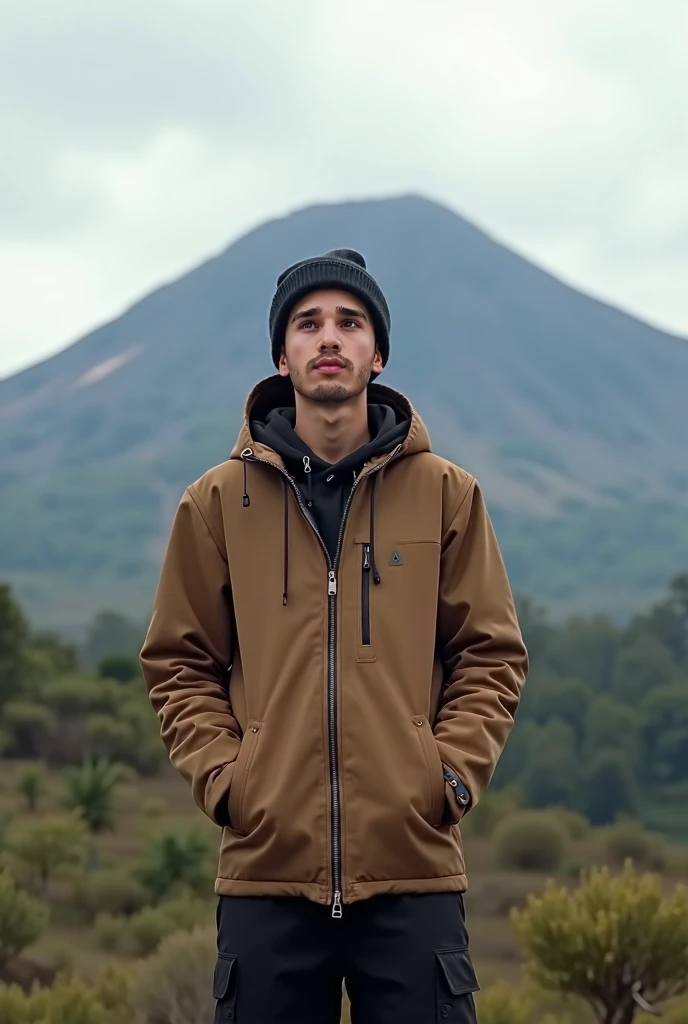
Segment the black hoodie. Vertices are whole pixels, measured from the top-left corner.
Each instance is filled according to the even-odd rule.
[[[251,420],[251,432],[256,441],[267,446],[281,456],[289,473],[293,476],[312,515],[332,560],[335,558],[344,510],[356,477],[365,463],[374,456],[388,453],[406,438],[410,424],[409,414],[402,407],[368,402],[368,422],[371,440],[332,466],[316,455],[295,431],[296,413],[295,407],[281,407],[270,410],[264,418]]]

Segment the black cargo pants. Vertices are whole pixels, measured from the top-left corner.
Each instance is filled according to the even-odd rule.
[[[342,919],[332,919],[331,909],[301,898],[244,897],[220,897],[218,905],[218,958],[214,975],[215,1024],[340,1024],[343,982],[351,1002],[351,1024],[475,1024],[476,1016],[473,994],[479,988],[469,954],[463,899],[458,893],[378,896],[344,907]]]

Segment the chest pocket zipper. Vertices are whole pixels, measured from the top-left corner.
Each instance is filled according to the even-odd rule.
[[[362,545],[361,601],[361,640],[362,646],[370,646],[371,642],[370,609],[370,595],[371,569],[370,546],[368,543]]]

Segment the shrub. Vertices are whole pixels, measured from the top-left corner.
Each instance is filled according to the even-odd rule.
[[[138,876],[142,882],[151,892],[156,900],[164,899],[180,884],[198,893],[207,888],[209,880],[208,865],[209,843],[205,836],[193,831],[185,832],[168,832],[153,840],[149,848],[147,862],[138,870]]]
[[[559,821],[564,827],[570,839],[576,841],[581,840],[587,837],[591,829],[591,825],[589,821],[584,815],[565,807],[559,806],[545,808],[547,812]]]
[[[44,767],[39,764],[29,764],[22,768],[17,779],[17,791],[23,796],[28,813],[35,813],[38,803],[45,790],[46,779]]]
[[[96,921],[96,930],[99,944],[102,948],[137,957],[145,956],[155,951],[164,938],[178,931],[189,931],[199,925],[206,923],[212,914],[207,903],[197,899],[184,898],[169,901],[158,906],[145,908],[129,918],[118,915],[100,914]]]
[[[632,860],[637,866],[651,868],[659,870],[665,866],[666,860],[664,848],[660,837],[646,831],[642,824],[634,819],[618,821],[604,831],[604,843],[607,854],[614,864],[621,865],[628,859]]]
[[[17,864],[17,869],[26,876],[28,883],[35,893],[45,898],[50,881],[63,867],[78,864],[83,856],[86,839],[86,832],[82,822],[77,815],[54,815],[27,826],[19,833],[11,838],[10,848]]]
[[[476,995],[476,1002],[480,1024],[537,1024],[571,1024],[571,1017],[548,1011],[548,1003],[552,1002],[545,993],[525,987],[516,987],[504,981],[499,981]]]
[[[113,978],[104,982],[98,977],[92,985],[80,979],[60,979],[51,988],[38,988],[26,993],[19,986],[0,984],[0,1024],[144,1024],[143,1018],[135,1015],[129,1001],[127,980],[120,975],[116,980],[117,987],[115,992],[113,971]]]
[[[543,811],[523,811],[512,814],[502,821],[495,831],[493,839],[496,863],[503,868],[537,872],[546,872],[555,871],[562,863],[567,840],[566,832],[560,821]]]
[[[180,932],[165,939],[156,953],[141,964],[134,982],[132,998],[134,1003],[149,1024],[204,1024],[213,1019],[212,976],[216,955],[216,934],[214,928],[204,928],[188,932]]]
[[[48,923],[48,912],[29,894],[17,888],[16,881],[4,870],[0,875],[0,971],[4,968],[10,959],[35,942]]]
[[[462,830],[465,834],[486,837],[491,836],[497,824],[507,816],[515,811],[519,805],[518,795],[508,790],[500,790],[485,794],[462,823]]]
[[[19,700],[9,702],[3,709],[3,726],[9,738],[7,753],[13,756],[32,757],[42,757],[48,740],[56,731],[58,726],[57,719],[50,709],[39,704]]]
[[[476,1002],[481,1024],[533,1024],[534,1016],[534,1008],[529,997],[520,990],[505,982],[498,982],[477,995]]]
[[[669,998],[688,990],[688,890],[680,886],[665,896],[659,877],[649,874],[637,875],[628,861],[622,873],[615,876],[606,868],[593,868],[575,891],[549,882],[540,896],[531,896],[525,909],[511,912],[514,928],[525,949],[529,974],[534,982],[549,990],[575,995],[586,1001],[598,1021],[604,1024],[632,1024],[640,997],[656,1009]]]
[[[122,915],[115,915],[107,913],[101,913],[96,916],[95,925],[96,942],[100,948],[109,952],[117,952],[128,953],[130,949],[129,919]]]
[[[109,870],[102,869],[88,873],[78,881],[75,891],[75,902],[85,913],[89,920],[94,920],[101,913],[106,914],[130,916],[141,910],[150,903],[150,897],[144,886],[131,874],[121,869]]]

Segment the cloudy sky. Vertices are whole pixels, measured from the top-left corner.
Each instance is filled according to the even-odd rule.
[[[445,203],[571,282],[677,332],[688,334],[688,2],[681,0],[351,0],[98,0],[0,0],[0,378],[47,355],[118,312],[157,284],[181,273],[263,220],[318,200],[418,191]]]

